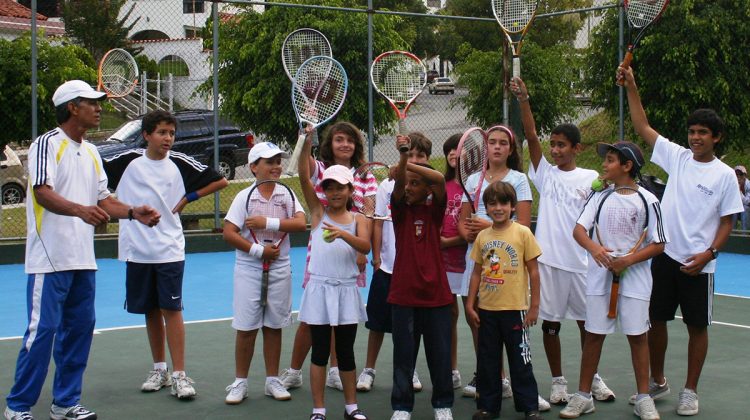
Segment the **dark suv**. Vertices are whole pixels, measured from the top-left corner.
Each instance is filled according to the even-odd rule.
[[[185,110],[174,112],[177,122],[175,139],[172,150],[186,154],[207,165],[213,165],[214,145],[213,126],[214,112],[209,110]],[[235,168],[246,163],[249,150],[253,147],[255,139],[254,134],[250,131],[242,131],[233,123],[219,116],[218,132],[219,136],[219,172],[226,178],[232,180],[235,175]],[[141,126],[141,117],[127,122],[121,126],[106,140],[95,144],[103,158],[108,158],[125,151],[137,148],[146,148],[146,142],[142,135]]]

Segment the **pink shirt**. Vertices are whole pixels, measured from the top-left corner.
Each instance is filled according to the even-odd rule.
[[[459,183],[454,179],[446,182],[446,191],[447,203],[443,219],[441,235],[446,238],[451,238],[459,236],[458,227],[463,191]],[[466,265],[465,257],[467,248],[466,244],[456,246],[442,249],[441,251],[444,265],[446,270],[453,273],[464,273]]]

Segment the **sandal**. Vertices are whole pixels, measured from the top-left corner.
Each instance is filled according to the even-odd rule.
[[[365,414],[361,409],[357,409],[348,414],[345,409],[344,418],[346,420],[368,420],[368,418]]]

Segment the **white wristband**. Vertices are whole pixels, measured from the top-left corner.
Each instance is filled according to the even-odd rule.
[[[259,259],[261,259],[263,255],[264,250],[264,246],[263,246],[259,244],[256,243],[252,244],[250,249],[248,252],[248,254]]]
[[[266,230],[277,231],[279,231],[280,227],[280,219],[278,218],[268,218],[267,216],[266,221]]]

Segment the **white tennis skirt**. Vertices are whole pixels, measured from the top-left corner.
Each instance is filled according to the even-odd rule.
[[[333,325],[331,326],[354,324],[368,320],[364,304],[358,289],[355,276],[349,279],[341,279],[329,278],[312,275],[304,290],[299,312],[299,320],[312,325]]]

